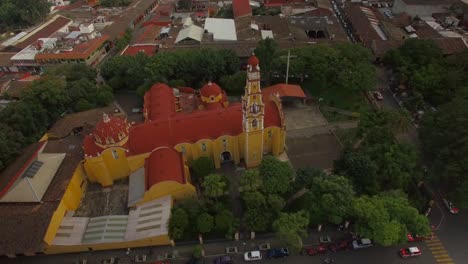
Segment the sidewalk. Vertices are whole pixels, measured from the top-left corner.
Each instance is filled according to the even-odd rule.
[[[126,249],[74,253],[55,255],[48,255],[28,257],[22,257],[15,259],[6,259],[4,263],[22,263],[26,264],[31,263],[38,264],[47,263],[81,263],[78,261],[86,260],[87,264],[100,263],[111,258],[119,258],[118,263],[153,263],[156,261],[161,261],[167,259],[167,254],[174,253],[177,257],[170,263],[184,263],[192,256],[194,247],[199,244],[198,241],[190,241],[177,243],[175,247],[169,246],[164,246],[135,248],[131,249],[130,254],[126,255]],[[247,251],[254,250],[258,250],[260,244],[269,243],[271,248],[276,247],[285,246],[275,237],[274,233],[258,235],[255,240],[245,239],[241,239],[237,241],[222,239],[205,241],[203,247],[206,257],[225,255],[227,247],[237,247],[238,252],[234,254],[240,255]],[[335,228],[331,227],[324,227],[321,232],[317,232],[317,229],[309,230],[309,236],[303,239],[304,247],[317,246],[320,236],[329,235],[334,242],[345,237],[345,231],[339,231]],[[145,261],[136,262],[136,256],[142,257],[143,255],[147,256]]]

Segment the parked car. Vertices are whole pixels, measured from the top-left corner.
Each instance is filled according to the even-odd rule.
[[[270,258],[283,258],[289,256],[289,252],[287,248],[272,248],[274,249],[269,249],[267,252],[267,257]]]
[[[262,259],[262,255],[260,251],[249,251],[244,254],[244,260],[247,261],[257,261]]]
[[[338,250],[338,246],[334,243],[332,243],[328,245],[328,250],[330,250],[332,252],[337,252]]]
[[[378,91],[374,91],[373,93],[375,98],[378,100],[383,100],[383,95]]]
[[[405,258],[419,256],[421,255],[421,251],[420,250],[418,247],[410,247],[408,248],[404,248],[400,249],[399,253],[402,258]]]
[[[319,241],[322,244],[327,244],[332,242],[331,238],[329,237],[331,236],[326,235],[324,236],[320,236]]]
[[[220,256],[216,258],[213,260],[213,264],[232,264],[233,262],[232,258],[230,256],[224,255],[226,256]]]
[[[408,233],[407,236],[408,243],[409,242],[420,242],[426,240],[427,238],[423,236],[418,236],[420,235]]]
[[[359,239],[352,241],[352,248],[356,250],[357,249],[365,248],[373,246],[373,244],[371,240],[366,238],[361,238],[363,239]]]
[[[442,199],[444,204],[449,211],[449,212],[453,214],[457,214],[459,213],[459,209],[453,205],[454,204],[445,198],[444,198]]]
[[[350,248],[350,246],[348,242],[348,241],[343,240],[343,241],[338,242],[337,245],[339,250],[346,250]]]
[[[305,249],[307,253],[307,255],[312,256],[314,256],[318,254],[318,251],[315,249],[311,247],[307,248],[305,248]]]

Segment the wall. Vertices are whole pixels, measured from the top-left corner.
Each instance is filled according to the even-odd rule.
[[[164,245],[170,245],[170,238],[166,235],[160,235],[162,236],[153,237],[139,240],[118,242],[111,243],[93,244],[88,244],[68,246],[52,246],[48,247],[45,251],[46,254],[57,254],[75,252],[81,252],[90,251],[90,249],[95,250],[103,250],[116,249],[129,248],[142,247]]]
[[[173,196],[173,199],[178,200],[189,197],[196,196],[196,190],[194,186],[189,183],[183,184],[173,181],[165,181],[154,185],[147,191],[145,192],[144,197],[137,205],[140,205],[147,202],[169,195]]]
[[[61,223],[67,211],[73,211],[77,209],[83,196],[87,186],[86,177],[83,169],[81,163],[76,169],[67,187],[60,203],[53,215],[50,221],[48,228],[44,237],[44,241],[47,245],[51,245],[53,241]]]

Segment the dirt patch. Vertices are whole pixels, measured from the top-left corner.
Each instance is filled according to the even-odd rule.
[[[329,169],[333,167],[333,161],[339,158],[341,151],[341,146],[333,134],[321,134],[319,135],[315,135],[308,137],[287,137],[286,143],[287,145],[287,152],[290,161],[295,169],[309,167],[313,167],[323,169]]]
[[[78,209],[73,216],[78,217],[94,217],[110,215],[127,215],[129,211],[127,207],[128,199],[128,180],[124,180],[115,182],[113,186],[106,188],[102,188],[98,183],[89,183],[85,194]]]
[[[295,107],[285,107],[284,110],[285,117],[288,130],[302,129],[303,128],[310,127],[319,126],[327,124],[326,119],[322,115],[316,106],[297,106]]]

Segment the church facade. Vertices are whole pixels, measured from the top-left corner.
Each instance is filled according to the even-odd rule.
[[[253,54],[248,60],[245,92],[241,102],[230,103],[227,99],[227,95],[217,84],[209,82],[198,91],[190,88],[182,88],[176,89],[160,83],[156,84],[145,94],[143,112],[146,121],[140,124],[131,125],[125,120],[104,115],[103,119],[85,139],[84,146],[85,155],[84,166],[86,174],[91,182],[97,182],[104,186],[110,186],[118,179],[130,177],[130,184],[138,180],[144,181],[145,189],[144,194],[135,195],[134,206],[171,194],[175,200],[196,194],[195,188],[191,183],[189,167],[193,161],[201,157],[208,157],[212,159],[216,168],[220,168],[223,163],[230,162],[250,168],[260,165],[264,154],[280,155],[284,151],[286,131],[285,122],[279,95],[263,92],[260,85],[260,74],[259,61]]]

